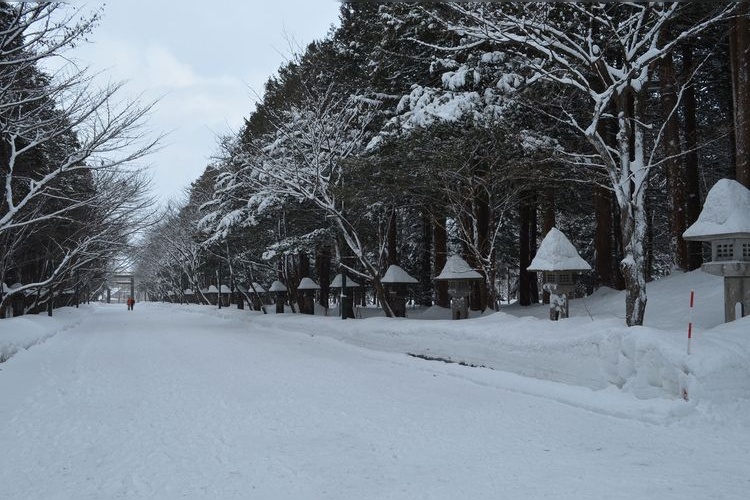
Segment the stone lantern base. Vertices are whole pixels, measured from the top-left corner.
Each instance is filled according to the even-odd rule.
[[[550,296],[549,308],[550,320],[556,321],[561,318],[569,318],[569,305],[568,294],[572,293],[575,288],[573,285],[565,285],[557,283],[543,283],[543,290],[549,292]]]
[[[711,262],[703,264],[702,270],[707,273],[724,277],[725,321],[730,322],[737,319],[737,304],[740,304],[740,313],[741,317],[750,315],[750,262],[738,261],[731,261],[727,262]]]
[[[468,319],[468,297],[463,295],[457,296],[452,296],[451,303],[451,311],[452,319],[455,320]]]
[[[740,304],[740,317],[744,317],[750,315],[750,277],[724,277],[724,284],[725,312],[725,322],[730,322],[737,319],[737,304]]]
[[[280,314],[284,313],[285,305],[285,296],[281,294],[277,294],[275,298],[275,310],[276,314]]]

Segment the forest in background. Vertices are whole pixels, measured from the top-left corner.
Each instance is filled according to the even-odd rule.
[[[319,303],[328,306],[330,281],[338,271],[369,285],[389,316],[391,312],[380,280],[388,266],[396,263],[420,281],[413,294],[418,304],[449,306],[446,286],[434,282],[449,255],[459,254],[485,278],[473,288],[471,309],[495,308],[511,295],[525,306],[543,299],[535,273],[526,272],[541,239],[552,226],[563,231],[595,270],[585,280],[588,289],[603,286],[626,290],[627,324],[643,324],[647,282],[674,271],[700,268],[703,256],[700,243],[686,243],[680,235],[698,217],[705,194],[718,179],[729,177],[750,187],[748,104],[748,5],[736,3],[473,3],[350,3],[342,4],[339,27],[298,53],[269,79],[256,107],[236,136],[222,138],[222,153],[191,186],[186,200],[171,207],[147,240],[139,273],[153,296],[179,301],[182,290],[191,289],[204,301],[200,290],[222,279],[232,287],[282,280],[295,298],[295,286],[306,276],[320,284]]]
[[[310,277],[320,284],[319,302],[328,306],[331,278],[339,272],[368,285],[387,315],[392,315],[381,280],[388,266],[396,263],[419,281],[412,293],[417,304],[448,306],[447,287],[433,281],[450,255],[459,254],[484,277],[473,289],[470,308],[483,311],[511,298],[526,306],[544,299],[535,274],[526,271],[542,238],[552,226],[563,231],[595,270],[583,280],[588,290],[602,286],[626,290],[626,321],[630,326],[643,323],[647,283],[677,269],[696,270],[704,256],[700,244],[683,242],[680,234],[696,219],[707,191],[721,177],[750,185],[748,5],[744,3],[348,3],[342,4],[339,25],[324,38],[300,50],[270,78],[239,132],[221,139],[221,153],[189,188],[184,200],[175,201],[154,218],[143,172],[130,166],[159,141],[148,140],[143,128],[151,104],[119,101],[119,84],[97,90],[86,72],[47,72],[44,65],[84,38],[98,20],[57,4],[2,3],[0,42],[0,139],[4,194],[0,208],[0,315],[38,310],[55,302],[48,298],[92,292],[102,285],[124,249],[137,257],[140,288],[153,299],[183,301],[191,289],[199,302],[210,302],[201,291],[224,282],[236,291],[278,279],[289,287],[293,302],[300,279]],[[136,250],[132,234],[146,228]]]

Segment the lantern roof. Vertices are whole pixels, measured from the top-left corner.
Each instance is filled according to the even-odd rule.
[[[547,234],[540,245],[535,256],[527,270],[532,272],[541,271],[585,271],[592,270],[590,266],[585,260],[581,258],[574,246],[566,236],[554,226]]]
[[[254,288],[256,293],[266,293],[266,291],[263,286],[260,283],[256,282],[252,282],[252,288]]]
[[[689,227],[683,234],[683,238],[687,240],[707,241],[726,238],[739,237],[750,237],[750,190],[735,180],[729,179],[720,179],[708,192],[703,208],[696,222]]]
[[[213,285],[211,285],[207,288],[206,293],[219,293],[219,291],[217,287]]]
[[[269,289],[272,292],[285,292],[287,291],[287,287],[282,283],[280,281],[276,280],[271,285]]]
[[[320,289],[320,286],[316,283],[309,277],[303,277],[297,287],[298,290],[313,290]]]
[[[410,275],[398,265],[390,265],[385,274],[381,280],[382,283],[391,284],[417,284],[419,281]]]
[[[329,286],[332,288],[341,288],[342,284],[342,274],[337,274],[332,281]],[[347,276],[346,282],[348,287],[360,287],[361,285],[350,277]]]
[[[434,280],[479,280],[484,278],[477,271],[470,267],[466,261],[458,255],[452,255],[447,259],[446,263],[441,272]]]

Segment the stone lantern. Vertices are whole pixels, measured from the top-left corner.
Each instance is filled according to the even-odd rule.
[[[724,277],[725,323],[737,319],[738,308],[741,317],[750,315],[750,191],[737,181],[722,178],[711,189],[707,195],[703,208],[696,222],[683,233],[683,239],[711,243],[711,261],[703,264],[701,269],[705,272]]]
[[[210,285],[206,290],[204,294],[209,301],[211,305],[217,305],[219,298],[219,292],[218,288],[214,285]]]
[[[232,292],[231,288],[226,284],[222,284],[219,289],[218,298],[221,307],[229,307],[231,298]]]
[[[272,283],[269,289],[270,292],[274,293],[275,297],[276,311],[277,314],[284,312],[284,306],[287,292],[287,288],[284,284],[277,280]]]
[[[408,286],[418,284],[418,280],[411,276],[398,265],[390,265],[381,281],[385,289],[388,302],[396,317],[406,317],[406,301],[408,297]]]
[[[456,254],[447,259],[446,263],[440,274],[435,279],[435,281],[445,281],[448,285],[448,292],[451,298],[451,309],[452,319],[456,320],[468,318],[468,298],[471,293],[471,288],[472,282],[483,280],[482,275],[470,267],[466,261]]]
[[[254,310],[259,311],[263,309],[264,304],[266,300],[266,296],[267,292],[261,284],[257,282],[251,282],[251,288],[245,293],[251,293],[253,308]]]
[[[301,313],[306,314],[314,314],[315,295],[316,291],[320,289],[320,286],[308,277],[304,277],[300,282],[297,289],[302,295]]]
[[[342,291],[342,276],[339,272],[330,283],[329,288],[338,292],[339,294],[339,305],[342,310],[340,315],[344,318],[344,313],[343,309],[345,306],[345,294],[349,295],[350,299],[351,299],[353,295],[354,301],[350,300],[347,303],[348,307],[346,314],[347,317],[354,317],[352,304],[358,302],[361,295],[359,291],[362,287],[361,285],[348,276],[346,279],[346,292]]]
[[[574,291],[578,275],[591,269],[590,265],[582,259],[573,245],[561,231],[553,227],[545,237],[539,247],[535,256],[527,270],[531,272],[543,272],[543,290],[550,292],[550,319],[554,321],[561,317],[566,319],[569,315],[568,294]]]

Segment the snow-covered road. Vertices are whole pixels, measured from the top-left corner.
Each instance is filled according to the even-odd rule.
[[[77,327],[59,334],[0,365],[0,498],[9,500],[86,499],[383,499],[680,499],[690,498],[745,499],[750,489],[750,463],[748,429],[723,413],[700,411],[662,423],[619,417],[511,389],[515,374],[420,360],[401,354],[368,350],[325,337],[269,329],[269,317],[261,323],[227,321],[212,315],[161,305],[138,304],[132,314],[123,306],[91,306],[96,311]],[[632,396],[575,388],[622,405]],[[542,394],[554,394],[559,384],[534,380]]]

